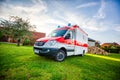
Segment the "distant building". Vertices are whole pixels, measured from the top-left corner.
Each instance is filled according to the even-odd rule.
[[[33,40],[37,40],[38,39],[46,36],[46,34],[41,32],[32,32],[32,36]]]
[[[88,46],[95,46],[96,41],[94,39],[88,38]]]
[[[88,38],[88,45],[89,47],[92,46],[100,47],[100,42],[91,38]]]
[[[46,34],[42,32],[39,32],[31,31],[32,35],[31,39],[29,39],[33,41],[33,43],[38,39],[44,37],[45,37]],[[7,36],[1,36],[0,41],[5,42],[9,42],[16,43],[17,41],[17,40]],[[3,28],[1,27],[0,27],[1,30]]]
[[[103,47],[108,47],[112,45],[113,46],[120,46],[118,43],[114,42],[112,43],[104,43],[100,46]]]

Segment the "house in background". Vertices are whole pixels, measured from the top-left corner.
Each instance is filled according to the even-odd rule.
[[[100,42],[91,38],[88,38],[88,45],[89,47],[93,46],[100,47]]]
[[[115,46],[120,46],[118,43],[114,42],[112,43],[103,43],[101,46],[102,48],[112,46],[110,45]]]
[[[34,42],[38,39],[46,36],[46,34],[42,32],[32,32],[32,39]]]
[[[42,32],[38,32],[32,31],[31,34],[32,32],[32,37],[31,35],[30,40],[32,40],[32,44],[33,43],[38,39],[46,36],[46,34]],[[17,41],[17,39],[13,39],[7,36],[2,36],[0,39],[1,42],[7,42],[16,43]]]
[[[95,46],[95,42],[96,42],[94,39],[88,38],[88,46]]]

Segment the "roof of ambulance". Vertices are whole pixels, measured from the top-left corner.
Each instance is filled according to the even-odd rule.
[[[80,27],[76,25],[71,25],[73,26],[65,26],[55,29],[58,30],[65,30],[72,29],[79,28],[80,31],[85,34],[88,35],[87,33],[83,31]]]
[[[64,26],[56,29],[59,30],[66,30],[71,28],[72,27]]]

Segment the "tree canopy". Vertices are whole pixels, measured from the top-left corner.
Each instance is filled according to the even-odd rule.
[[[2,27],[1,32],[4,36],[7,36],[12,38],[15,39],[20,38],[18,39],[25,38],[27,35],[27,37],[31,35],[31,32],[30,31],[34,30],[35,27],[31,25],[30,24],[29,20],[24,20],[21,18],[17,16],[12,16],[8,19],[10,20],[0,20],[0,26]]]

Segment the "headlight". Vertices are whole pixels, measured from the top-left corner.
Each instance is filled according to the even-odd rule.
[[[54,40],[50,40],[44,44],[47,46],[54,46],[56,43],[56,41]]]
[[[34,46],[42,46],[46,43],[45,42],[39,41],[40,42],[35,42]]]

